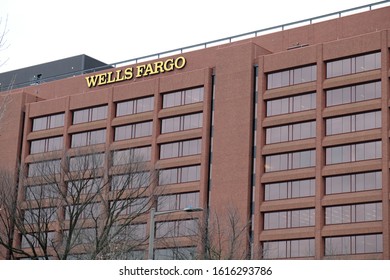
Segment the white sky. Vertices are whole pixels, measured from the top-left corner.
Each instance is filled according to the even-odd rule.
[[[0,73],[81,54],[86,54],[106,63],[113,63],[121,61],[235,35],[334,12],[380,1],[378,0],[226,0],[219,1],[207,0],[186,1],[182,0],[113,0],[109,1],[93,0],[69,0],[65,1],[45,0],[0,0],[0,16],[3,20],[0,32],[4,27],[4,21],[8,16],[7,48],[0,51],[0,63],[7,59],[6,64],[0,66]]]

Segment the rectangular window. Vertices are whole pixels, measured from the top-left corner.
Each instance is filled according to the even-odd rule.
[[[154,105],[154,96],[150,96],[148,97],[135,99],[122,102],[118,102],[116,106],[116,117],[141,113],[146,112],[153,111]]]
[[[326,105],[327,107],[363,101],[381,98],[381,81],[376,81],[378,82],[373,82],[357,85],[328,90],[326,92]]]
[[[44,227],[48,225],[48,223],[53,222],[57,220],[57,208],[55,207],[47,207],[45,208],[28,209],[24,211],[24,224],[30,225],[35,224],[39,224],[41,229],[42,228],[46,228]]]
[[[177,168],[173,168],[169,169],[161,170],[159,174],[159,185],[164,185],[182,183],[195,181],[199,181],[200,179],[200,165],[196,165],[192,166],[182,167]]]
[[[32,140],[30,146],[30,154],[34,154],[47,152],[61,150],[63,149],[63,136],[59,136],[59,137],[48,138],[37,140]]]
[[[156,238],[176,237],[185,236],[192,236],[197,234],[198,226],[198,222],[195,218],[191,220],[180,220],[164,222],[157,222],[156,225]]]
[[[71,148],[87,146],[105,143],[106,139],[106,129],[102,129],[100,130],[90,131],[79,133],[72,134],[71,143]]]
[[[310,93],[288,97],[271,100],[266,102],[266,108],[267,106],[266,115],[269,116],[273,116],[278,115],[298,112],[303,111],[314,109],[316,108],[316,93]]]
[[[102,153],[98,154],[92,154],[80,156],[72,157],[69,160],[69,171],[73,172],[74,171],[81,171],[81,173],[83,173],[87,170],[94,170],[100,168],[102,168],[104,164],[104,159],[105,155]]]
[[[302,168],[310,167],[315,166],[315,150],[309,150],[305,151],[293,152],[288,153],[266,156],[265,159],[265,172],[269,172],[286,170]]]
[[[116,215],[128,215],[137,216],[145,212],[149,209],[148,204],[149,200],[148,199],[144,197],[139,197],[141,198],[134,198],[123,200],[114,200],[110,202],[110,210]]]
[[[326,135],[332,135],[352,132],[373,129],[381,127],[381,111],[377,111],[373,112],[370,112],[357,114],[338,117],[330,118],[326,119]]]
[[[111,185],[111,190],[122,190],[132,188],[137,188],[148,187],[150,184],[151,180],[151,176],[150,172],[146,171],[142,171],[138,172],[131,172],[128,174],[114,175],[112,176]]]
[[[372,172],[352,174],[335,176],[327,177],[325,179],[325,186],[326,194],[332,194],[353,192],[373,190],[382,189],[382,174],[381,170],[376,172]]]
[[[380,51],[375,53],[367,54],[348,58],[332,61],[326,63],[326,68],[327,72],[326,74],[326,78],[330,78],[335,77],[352,74],[368,71],[381,68],[381,55]]]
[[[203,113],[194,113],[196,114],[191,114],[187,115],[174,117],[163,119],[162,120],[161,133],[167,133],[186,130],[200,128],[202,127],[203,117]]]
[[[313,138],[316,136],[316,121],[312,121],[310,122],[306,122],[287,125],[268,128],[266,128],[266,144],[278,143],[290,141],[300,140],[304,139]]]
[[[383,252],[383,234],[370,234],[366,235],[358,235],[335,237],[325,237],[325,256],[348,255],[370,253],[379,253]]]
[[[375,142],[370,142],[354,144],[340,146],[334,147],[326,148],[326,164],[335,164],[342,163],[359,161],[364,160],[377,159],[382,157],[381,145],[381,141],[373,141]]]
[[[118,127],[115,127],[115,141],[138,138],[142,137],[151,136],[152,134],[152,120],[147,122],[136,123],[132,124]]]
[[[294,210],[280,211],[264,213],[264,230],[275,229],[291,228],[300,227],[306,227],[315,225],[315,208],[305,209]]]
[[[51,115],[42,117],[38,117],[33,119],[32,131],[36,131],[50,129],[64,126],[64,113],[60,113],[60,114]]]
[[[265,201],[270,200],[289,199],[294,198],[314,196],[315,194],[315,179],[306,179],[304,180],[288,181],[275,183],[265,184]]]
[[[310,239],[287,240],[279,241],[275,241],[263,242],[263,259],[280,259],[291,258],[306,257],[310,257],[314,256],[315,252],[315,242],[314,238]]]
[[[157,260],[194,260],[196,256],[196,247],[174,247],[172,248],[166,248],[158,249],[154,250],[154,259]]]
[[[163,108],[166,108],[178,106],[195,103],[202,102],[204,97],[204,90],[203,86],[198,88],[190,89],[186,90],[169,93],[163,94]]]
[[[325,207],[325,224],[329,225],[330,224],[337,224],[354,223],[361,222],[378,221],[382,220],[382,203],[368,203],[364,204],[355,204],[349,205],[333,206]]]
[[[44,199],[53,198],[57,198],[60,194],[60,190],[58,185],[56,184],[47,184],[43,185],[38,185],[26,186],[25,197],[26,200],[31,200],[38,201]]]
[[[107,110],[108,106],[104,104],[104,106],[95,107],[86,109],[79,110],[75,110],[73,113],[73,124],[77,124],[81,123],[97,121],[98,120],[102,120],[107,118]]]
[[[308,66],[302,67],[271,73],[267,74],[267,89],[271,89],[289,86],[315,81],[316,79],[316,69],[317,69],[316,65],[312,65]]]
[[[160,144],[160,159],[165,159],[170,158],[181,157],[200,154],[201,152],[201,139],[196,139],[192,140],[187,140],[183,141],[164,144]]]
[[[67,187],[68,195],[74,196],[73,197],[81,195],[93,194],[101,192],[104,184],[102,178],[96,178],[84,179],[68,181],[67,183]]]
[[[163,195],[158,197],[157,206],[157,211],[165,211],[178,210],[182,210],[186,208],[194,208],[199,207],[199,192],[192,192],[188,193],[180,193],[167,195]]]
[[[81,219],[88,219],[92,218],[96,219],[101,214],[100,211],[100,203],[91,203],[87,204],[77,204],[65,207],[65,220],[76,219],[74,218]]]
[[[142,147],[123,150],[113,151],[113,166],[128,164],[144,162],[152,160],[151,159],[151,146],[146,146],[148,147]]]
[[[49,176],[53,176],[56,174],[60,173],[61,169],[61,160],[57,159],[59,160],[53,160],[38,162],[36,162],[28,164],[28,177]]]

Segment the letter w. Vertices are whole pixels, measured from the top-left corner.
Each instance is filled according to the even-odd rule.
[[[88,87],[90,88],[92,87],[96,87],[98,79],[98,76],[96,75],[92,76],[90,76],[85,78],[87,82]]]

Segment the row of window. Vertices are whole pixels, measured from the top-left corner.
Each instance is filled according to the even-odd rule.
[[[380,51],[375,53],[366,54],[353,57],[326,62],[326,78],[330,78],[358,73],[377,69],[381,68],[381,55]],[[317,78],[317,65],[310,65],[306,66],[289,69],[267,74],[267,89],[271,89],[295,85],[315,81]]]
[[[313,138],[316,136],[316,124],[315,120],[310,122],[306,122],[287,125],[272,127],[266,129],[266,144],[278,143],[283,142],[299,140]]]
[[[362,113],[326,119],[326,135],[332,135],[352,132],[372,129],[381,127],[381,111],[376,111],[374,112]]]
[[[373,190],[382,189],[382,171],[375,171],[373,172],[369,172],[325,177],[325,193],[326,195],[342,193],[356,192]],[[273,183],[264,184],[264,201],[273,200],[288,199],[315,196],[315,179],[302,179],[304,180],[285,181]]]
[[[204,89],[203,87],[163,94],[163,108],[165,108],[184,105],[203,101]],[[151,111],[153,111],[154,105],[154,96],[150,96],[116,103],[116,117],[127,115],[136,114]],[[72,124],[77,124],[96,121],[99,120],[107,119],[108,105],[104,105],[95,107],[77,110],[73,110],[73,117]],[[33,120],[33,124],[32,131],[44,130],[64,126],[64,113],[35,118]]]
[[[360,222],[381,221],[382,219],[382,205],[381,201],[376,203],[367,203],[333,206],[325,207],[325,225],[337,224],[356,223]],[[277,229],[281,229],[299,227],[315,226],[315,208],[310,208],[308,209],[304,209],[288,210],[269,212],[264,213],[264,230]]]
[[[358,254],[380,253],[383,252],[383,234],[368,234],[366,235],[353,235],[337,237],[328,237],[324,238],[325,248],[325,256],[351,255]],[[290,258],[309,257],[313,257],[315,252],[315,242],[313,237],[309,239],[287,240],[263,242],[263,259],[281,259]]]
[[[352,103],[374,99],[381,98],[381,82],[379,81],[361,84],[343,87],[334,89],[326,90],[326,106],[329,107],[344,104]],[[266,116],[273,116],[298,112],[314,109],[316,108],[316,93],[306,93],[293,96],[280,98],[266,101]]]

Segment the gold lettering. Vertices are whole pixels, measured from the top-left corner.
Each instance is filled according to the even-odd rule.
[[[116,70],[116,75],[115,82],[119,82],[124,80],[125,78],[126,77],[122,76],[122,70]]]
[[[186,64],[186,59],[183,57],[178,57],[175,61],[175,67],[176,69],[180,69],[184,68],[184,67]]]
[[[136,77],[141,77],[144,73],[144,72],[146,65],[138,65],[137,68],[137,73]]]
[[[107,82],[107,73],[101,73],[103,74],[99,74],[97,75],[99,79],[99,81],[97,85],[99,86],[101,85],[105,85]]]
[[[107,79],[106,83],[108,84],[116,82],[116,79],[112,79],[113,72],[108,72],[107,75]]]
[[[128,80],[132,79],[133,77],[133,68],[126,68],[125,71],[125,79]]]
[[[147,64],[146,69],[143,75],[144,77],[147,76],[152,75],[157,73],[153,71],[153,69],[152,64]]]
[[[173,70],[174,68],[174,63],[173,59],[167,59],[164,63],[164,71],[168,72]]]
[[[93,75],[95,76],[91,76],[84,78],[86,79],[88,88],[95,87],[96,87],[97,83],[97,75]]]
[[[131,80],[135,75],[134,71],[136,71],[136,77],[146,77],[148,76],[172,71],[176,69],[181,69],[185,67],[186,61],[185,57],[181,56],[174,59],[172,58],[147,64],[141,65],[136,66],[136,70],[131,67],[124,69],[119,69],[114,71],[93,75],[94,76],[85,77],[87,84],[88,88],[109,84],[119,82],[126,80]]]
[[[154,63],[155,70],[155,74],[160,73],[164,73],[163,65],[164,65],[163,61],[159,61]]]

